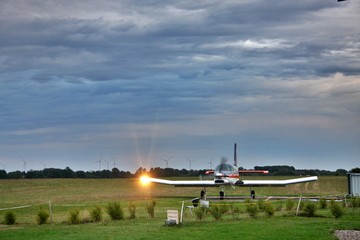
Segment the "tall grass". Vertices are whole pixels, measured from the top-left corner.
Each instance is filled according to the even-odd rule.
[[[74,210],[70,210],[68,220],[70,224],[78,224],[80,223],[79,210],[77,209],[72,209]]]
[[[131,202],[130,202],[128,207],[129,213],[129,219],[135,219],[136,217],[136,207],[135,203]]]
[[[124,219],[123,209],[122,208],[119,202],[109,202],[107,206],[107,212],[108,214],[112,220],[120,220]]]
[[[234,219],[238,219],[241,212],[240,207],[236,205],[232,202],[229,206],[231,214],[233,218]]]
[[[218,220],[222,218],[223,214],[225,214],[229,209],[229,205],[227,204],[223,204],[219,205],[212,205],[210,209],[210,212],[212,216],[213,216],[215,220]]]
[[[270,217],[274,215],[275,213],[275,209],[272,203],[270,202],[268,203],[266,203],[264,207],[264,211],[267,215],[268,216]]]
[[[320,206],[320,209],[326,209],[327,207],[327,200],[325,198],[321,198],[319,202]]]
[[[156,202],[157,201],[153,200],[149,202],[147,200],[146,204],[146,208],[149,215],[149,218],[154,218],[155,216],[155,210]]]
[[[258,205],[254,203],[248,203],[246,206],[246,210],[251,218],[256,218],[258,214],[258,213],[259,212]]]
[[[337,219],[343,216],[345,212],[344,208],[338,203],[334,201],[332,201],[330,207],[331,212],[333,216]]]
[[[207,214],[207,208],[201,207],[196,207],[198,208],[194,208],[193,212],[195,213],[196,219],[200,221],[206,218]]]
[[[99,207],[97,206],[93,208],[90,212],[90,216],[92,221],[97,223],[98,222],[102,221],[102,209]]]
[[[291,199],[287,199],[286,204],[285,210],[286,209],[288,211],[292,211],[295,205],[295,202]]]
[[[37,214],[37,219],[36,217],[37,222],[39,225],[46,224],[49,217],[49,212],[46,210],[42,208],[40,208]]]
[[[304,215],[308,217],[315,217],[316,215],[316,204],[312,202],[307,202],[305,205],[304,209],[303,210],[303,215]]]

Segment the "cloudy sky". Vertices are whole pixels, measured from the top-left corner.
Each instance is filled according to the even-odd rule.
[[[214,166],[221,156],[232,158],[233,144],[237,142],[240,165],[248,169],[258,165],[289,165],[299,168],[335,170],[341,168],[349,170],[360,165],[360,1],[350,0],[339,3],[335,0],[272,1],[262,0],[221,1],[109,0],[67,1],[15,0],[1,0],[0,8],[0,168],[10,171],[48,167],[64,168],[68,166],[74,170],[98,170],[100,160],[102,169],[115,167],[133,172],[140,167],[165,167],[167,158],[171,168],[189,168],[189,159],[196,170]]]

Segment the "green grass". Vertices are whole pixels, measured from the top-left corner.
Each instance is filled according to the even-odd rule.
[[[240,220],[224,219],[219,221],[215,221],[209,217],[204,221],[186,220],[183,225],[174,227],[167,227],[163,226],[164,220],[159,218],[152,220],[147,219],[106,222],[96,224],[92,223],[75,225],[59,224],[52,224],[37,226],[27,225],[4,228],[0,229],[0,239],[62,239],[168,239],[177,239],[181,238],[188,239],[215,239],[219,238],[232,239],[240,238],[243,239],[253,239],[257,238],[262,239],[332,239],[332,230],[339,228],[355,228],[359,229],[359,220],[355,221],[356,217],[359,213],[351,215],[350,212],[347,217],[340,221],[333,218],[313,218],[276,216],[271,218],[262,216],[255,219],[241,217]]]
[[[284,210],[287,201],[273,201],[274,206],[283,206],[283,211],[277,211],[273,217],[269,217],[261,211],[255,219],[250,218],[246,212],[246,203],[235,203],[240,209],[240,214],[237,220],[233,219],[230,213],[225,213],[221,220],[215,220],[209,212],[205,220],[197,221],[195,217],[191,217],[189,210],[185,211],[184,222],[181,226],[171,227],[163,226],[166,218],[166,209],[180,209],[182,200],[188,200],[199,195],[200,188],[176,188],[169,186],[155,185],[145,188],[139,185],[137,179],[52,179],[30,180],[0,180],[0,208],[28,205],[33,206],[13,210],[17,217],[17,224],[12,226],[0,224],[0,239],[8,240],[17,239],[138,239],[211,239],[222,238],[229,239],[233,238],[250,239],[334,239],[331,232],[336,229],[360,229],[360,208],[347,208],[344,216],[338,220],[334,218],[329,209],[320,209],[316,212],[323,217],[310,218],[293,216],[294,210],[290,213]],[[283,188],[256,188],[257,195],[345,195],[347,190],[346,177],[321,177],[319,181],[314,183],[294,185]],[[69,212],[75,209],[80,210],[80,219],[90,219],[90,211],[96,206],[102,207],[103,219],[100,223],[90,223],[71,225],[67,223]],[[105,209],[109,201],[119,201],[124,211],[125,220],[111,221]],[[52,202],[53,224],[37,225],[36,218],[39,207],[48,208],[48,201]],[[146,209],[146,202],[156,200],[155,218],[150,220]],[[249,195],[249,188],[237,188],[236,190],[226,189],[226,195]],[[136,204],[136,219],[129,220],[130,214],[127,207],[129,203]],[[214,188],[208,190],[208,195],[218,195],[219,189]],[[0,211],[0,223],[3,222],[5,211]],[[210,204],[224,204],[223,202],[215,201]],[[189,200],[185,204],[190,205]]]

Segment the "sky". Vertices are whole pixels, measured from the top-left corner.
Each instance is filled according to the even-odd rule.
[[[74,170],[93,170],[117,168],[121,170],[134,172],[140,167],[166,167],[179,168],[205,169],[215,166],[221,157],[233,158],[233,144],[237,142],[239,165],[245,168],[269,165],[288,165],[300,169],[349,170],[360,165],[360,2],[355,0],[340,2],[333,0],[273,1],[259,0],[226,1],[220,0],[189,1],[141,0],[95,0],[79,1],[1,0],[0,6],[0,168],[6,171],[69,167]]]

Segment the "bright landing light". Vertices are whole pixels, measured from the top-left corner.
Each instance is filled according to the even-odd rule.
[[[141,178],[140,176],[140,180],[142,184],[143,185],[148,185],[149,183],[150,182],[148,177],[146,176],[142,176]]]

